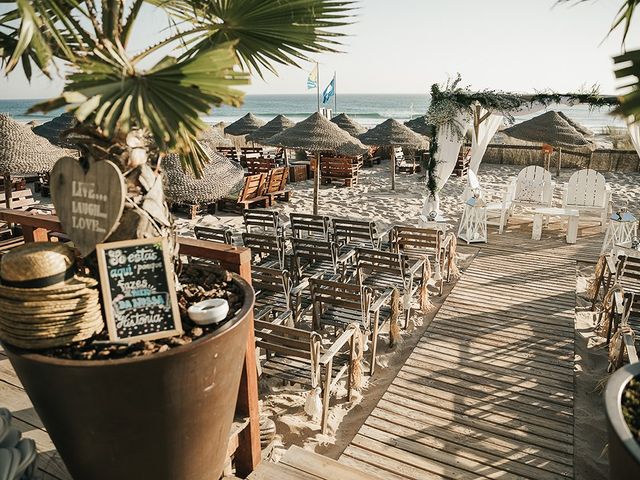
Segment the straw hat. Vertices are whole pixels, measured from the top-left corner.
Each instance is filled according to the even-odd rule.
[[[259,119],[251,113],[247,113],[247,114],[223,129],[225,134],[239,136],[248,134],[253,132],[264,125],[265,125],[265,122]]]
[[[37,349],[63,346],[72,342],[87,339],[103,330],[104,325],[96,280],[76,275],[75,255],[72,249],[62,243],[35,242],[23,245],[12,250],[3,256],[0,266],[0,339],[19,347],[29,349]]]

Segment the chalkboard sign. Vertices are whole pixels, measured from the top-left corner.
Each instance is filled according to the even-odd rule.
[[[96,248],[109,337],[111,341],[120,341],[131,342],[172,336],[182,333],[182,329],[173,277],[173,270],[168,252],[168,241],[163,238],[145,239],[98,244]]]

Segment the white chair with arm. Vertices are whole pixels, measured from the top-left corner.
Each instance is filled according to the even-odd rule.
[[[592,214],[598,218],[600,222],[602,232],[606,230],[610,207],[611,194],[611,190],[603,175],[592,169],[583,169],[572,174],[568,182],[565,186],[563,198],[563,208],[575,209],[579,211],[582,219],[585,218],[583,214]]]
[[[525,208],[529,208],[552,207],[553,195],[556,183],[552,181],[550,172],[539,166],[528,166],[521,170],[518,175],[507,188],[505,198],[503,201],[503,210],[506,211],[506,220],[512,213],[514,207],[519,206]]]

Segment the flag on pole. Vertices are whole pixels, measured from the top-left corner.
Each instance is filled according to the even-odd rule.
[[[317,87],[318,77],[318,68],[317,63],[309,74],[307,81],[307,89],[313,89]]]
[[[335,75],[334,77],[331,81],[327,86],[323,92],[323,103],[328,103],[330,99],[334,96],[335,92]]]

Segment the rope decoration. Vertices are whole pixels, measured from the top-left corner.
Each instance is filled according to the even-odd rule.
[[[461,274],[457,264],[457,240],[456,236],[453,232],[449,232],[447,235],[449,238],[450,245],[449,248],[449,273],[451,278],[455,279],[460,278]]]
[[[398,322],[400,314],[400,293],[398,289],[394,287],[391,299],[391,305],[390,328],[390,337],[389,346],[393,347],[399,342],[401,334],[400,333],[400,327]]]
[[[587,290],[587,296],[594,301],[600,284],[604,275],[605,264],[606,260],[606,255],[601,255],[599,258],[595,268],[595,276],[594,280],[590,281],[589,286]]]
[[[612,337],[609,346],[608,356],[609,364],[608,371],[610,372],[614,371],[623,366],[625,359],[625,346],[622,335],[627,334],[631,335],[635,342],[635,335],[630,326],[626,324],[622,324]]]
[[[364,351],[364,336],[360,328],[356,323],[351,323],[348,328],[354,330],[352,342],[354,342],[354,354],[351,360],[351,377],[350,379],[352,388],[358,391],[362,390],[363,384],[362,363]]]
[[[613,315],[612,314],[612,304],[614,301],[615,294],[618,292],[624,292],[622,287],[619,283],[615,283],[609,290],[605,296],[602,303],[602,310],[603,314],[600,322],[596,326],[595,330],[596,334],[602,336],[606,336],[608,331],[609,330]]]
[[[419,295],[420,308],[423,313],[429,313],[433,309],[434,305],[431,301],[428,289],[428,283],[432,275],[432,269],[430,260],[425,256],[423,267],[422,278],[422,282],[420,286]]]

